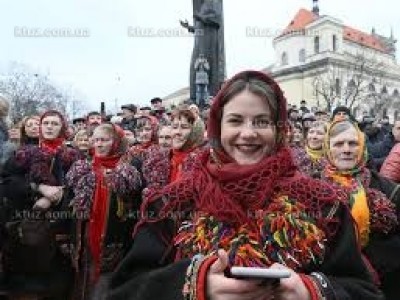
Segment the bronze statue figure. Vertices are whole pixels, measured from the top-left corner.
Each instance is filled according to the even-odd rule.
[[[192,54],[190,70],[190,99],[195,102],[196,98],[196,71],[195,64],[198,58],[202,55],[205,57],[209,65],[209,69],[207,72],[209,80],[208,91],[211,96],[215,95],[219,89],[225,78],[225,62],[224,39],[223,16],[223,11],[222,0],[193,0],[193,12],[194,22],[191,26],[188,21],[180,21],[181,25],[190,32],[194,33],[194,46]]]

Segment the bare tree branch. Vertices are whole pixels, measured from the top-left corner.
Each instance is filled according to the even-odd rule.
[[[348,61],[344,63],[334,62],[324,68],[314,79],[314,85],[315,95],[321,95],[325,102],[327,109],[331,110],[332,105],[335,99],[341,99],[347,107],[352,108],[368,98],[370,93],[370,85],[372,78],[381,81],[383,80],[384,65],[373,58],[367,58],[364,54],[352,55],[348,54]]]
[[[0,92],[8,97],[11,103],[10,117],[13,122],[17,122],[27,115],[35,115],[40,114],[44,111],[50,109],[55,109],[65,113],[66,111],[66,105],[70,100],[68,94],[63,91],[53,83],[49,79],[46,75],[34,73],[26,66],[15,64],[8,73],[0,79]]]

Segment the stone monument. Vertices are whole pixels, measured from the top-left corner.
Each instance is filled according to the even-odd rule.
[[[208,64],[210,70],[206,70],[208,77],[208,94],[214,96],[220,88],[226,77],[224,39],[223,12],[223,5],[222,0],[193,0],[193,16],[194,20],[191,26],[187,20],[180,22],[183,27],[194,34],[194,46],[191,59],[190,74],[190,99],[196,103],[196,94],[197,89],[196,82],[196,62],[202,54]],[[204,103],[197,103],[199,105],[204,105]]]

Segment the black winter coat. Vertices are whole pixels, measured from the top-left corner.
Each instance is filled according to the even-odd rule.
[[[373,234],[370,236],[370,240],[364,251],[369,260],[380,276],[381,278],[381,288],[383,291],[387,300],[395,300],[400,299],[400,286],[399,282],[400,276],[400,227],[398,226],[397,230],[389,235],[377,234]],[[397,215],[400,216],[400,190],[395,183],[386,178],[382,177],[377,172],[371,172],[371,180],[370,187],[378,190],[382,192],[396,205],[397,211]]]

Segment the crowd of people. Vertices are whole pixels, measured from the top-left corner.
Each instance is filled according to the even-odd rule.
[[[282,300],[359,299],[400,299],[400,255],[400,118],[391,124],[386,116],[379,122],[367,115],[357,121],[347,107],[337,107],[332,113],[315,107],[310,110],[304,100],[299,107],[288,105],[278,84],[266,74],[256,71],[243,71],[228,79],[206,108],[200,110],[195,104],[185,103],[167,113],[160,98],[151,99],[149,108],[131,104],[123,105],[119,114],[107,117],[96,111],[69,123],[61,111],[49,110],[38,116],[26,116],[20,123],[7,126],[5,121],[9,108],[7,100],[0,97],[0,259],[0,299],[34,300],[135,299],[278,299]],[[271,268],[288,270],[290,277],[278,280],[236,279],[230,272],[232,266]]]

